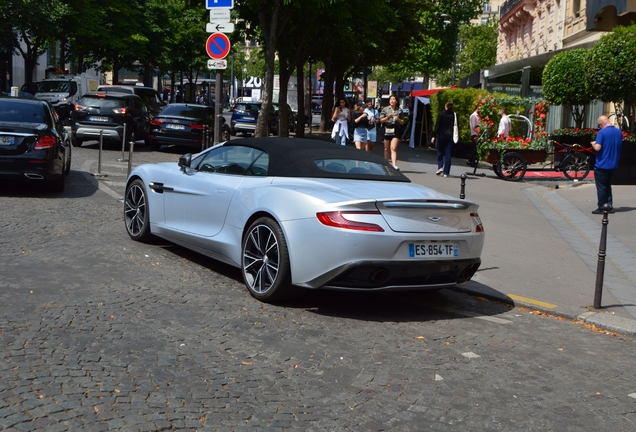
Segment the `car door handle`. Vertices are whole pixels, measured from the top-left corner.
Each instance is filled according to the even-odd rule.
[[[225,189],[221,189],[217,188],[215,191],[216,191],[216,193],[224,194],[228,191]]]

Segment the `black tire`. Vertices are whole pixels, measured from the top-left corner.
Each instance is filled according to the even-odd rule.
[[[149,148],[150,146],[151,151],[159,151],[161,147],[161,145],[158,141],[154,141],[152,140],[151,139]]]
[[[66,164],[64,168],[64,175],[69,175],[71,170],[72,152],[72,147],[67,144],[65,151],[68,151],[68,157],[66,160]]]
[[[230,135],[232,136],[236,136],[237,134],[237,133],[234,129],[230,129]]]
[[[513,152],[508,152],[503,155],[499,168],[502,178],[508,181],[518,181],[522,179],[525,175],[527,167],[527,164],[525,160],[519,153]]]
[[[77,147],[81,147],[83,143],[83,141],[82,140],[77,138],[75,134],[76,133],[71,133],[71,142],[72,146]]]
[[[130,183],[126,189],[124,201],[124,216],[127,233],[133,240],[143,242],[148,241],[151,236],[149,218],[149,212],[146,188],[144,184],[141,180],[137,179]]]
[[[573,180],[582,180],[586,178],[590,170],[589,156],[580,152],[576,152],[566,156],[562,162],[560,168],[566,178]]]
[[[271,302],[288,298],[292,291],[290,265],[286,241],[279,225],[270,218],[263,217],[256,220],[245,232],[242,244],[241,267],[244,281],[251,295],[260,301]]]

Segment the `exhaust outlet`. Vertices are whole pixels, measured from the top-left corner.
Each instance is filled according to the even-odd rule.
[[[24,173],[25,176],[30,179],[35,180],[43,180],[44,178],[42,175],[34,173]]]

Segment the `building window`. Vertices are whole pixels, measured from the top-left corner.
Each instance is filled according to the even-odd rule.
[[[579,16],[580,8],[581,10],[580,0],[573,0],[572,5],[573,3],[572,10],[573,14],[578,17]]]
[[[490,2],[489,0],[485,0],[483,4],[483,12],[487,13],[490,12],[491,12],[491,7]],[[483,22],[482,23],[483,25]]]

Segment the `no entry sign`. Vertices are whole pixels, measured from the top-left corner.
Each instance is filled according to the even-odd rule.
[[[219,60],[224,59],[228,54],[230,50],[231,46],[230,42],[227,36],[223,33],[212,33],[208,38],[206,44],[206,49],[207,53],[212,59]]]

